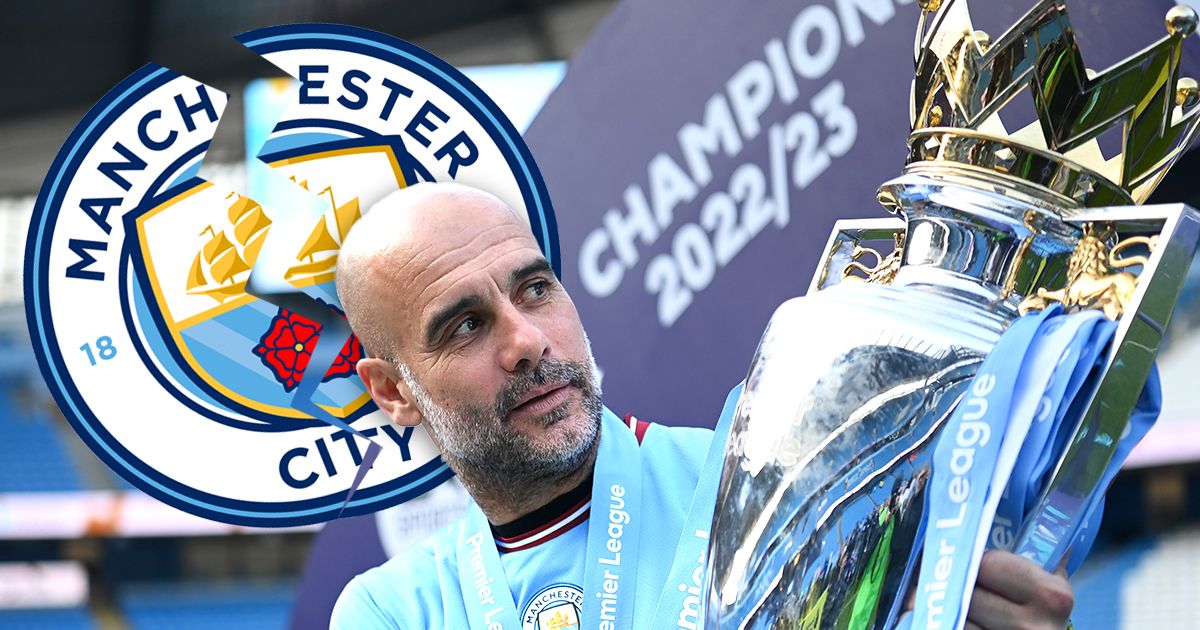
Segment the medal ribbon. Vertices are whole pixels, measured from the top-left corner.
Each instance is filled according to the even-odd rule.
[[[459,582],[468,619],[472,630],[519,630],[521,626],[515,603],[486,517],[476,503],[471,501],[458,538],[456,555],[459,575]]]
[[[603,411],[600,440],[593,481],[584,584],[583,627],[610,630],[631,628],[635,600],[639,537],[642,519],[641,502],[641,455],[636,435],[606,407]],[[519,630],[521,626],[516,606],[486,516],[473,501],[459,533],[457,548],[459,583],[472,630]]]
[[[703,625],[705,606],[704,582],[707,559],[709,534],[712,524],[716,496],[722,470],[726,442],[743,388],[743,383],[734,387],[729,393],[717,425],[682,528],[672,565],[655,610],[653,628],[666,628],[677,627],[686,630],[695,630]]]
[[[1048,322],[1038,334],[1047,336],[1025,362],[1056,361],[1057,365],[1038,407],[1033,424],[1023,443],[1006,489],[999,502],[987,546],[1011,551],[1019,527],[1027,520],[1042,490],[1049,481],[1053,468],[1065,451],[1097,383],[1097,371],[1107,356],[1117,324],[1099,315],[1099,311],[1085,311],[1069,316],[1058,316]],[[1159,412],[1161,399],[1157,370],[1153,368],[1112,458],[1076,520],[1065,527],[1063,539],[1069,542],[1060,553],[1052,554],[1043,568],[1055,570],[1068,548],[1070,552],[1068,571],[1073,573],[1087,555],[1097,531],[1095,526],[1102,511],[1105,492],[1131,450],[1152,426]],[[1023,385],[1023,379],[1018,381],[1018,389],[1037,385]]]
[[[633,628],[633,620],[642,518],[642,478],[640,446],[634,433],[605,407],[602,434],[596,466],[588,528],[588,539],[585,572],[582,628],[609,630]]]
[[[1055,569],[1069,551],[1068,573],[1073,573],[1084,560],[1094,540],[1104,503],[1104,494],[1131,451],[1154,424],[1161,410],[1161,387],[1157,369],[1152,365],[1146,382],[1111,459],[1096,484],[1095,489],[1086,499],[1086,505],[1062,530],[1062,544],[1049,554],[1043,566],[1048,570]],[[1074,401],[1063,427],[1063,436],[1057,448],[1051,455],[1043,473],[1044,480],[1038,487],[1038,493],[1048,481],[1053,466],[1067,449],[1066,440],[1072,435],[1081,419],[1084,404],[1090,400],[1091,387]],[[1036,535],[1029,538],[1029,545],[1049,544],[1057,530],[1048,530],[1049,536],[1045,539]],[[1026,509],[1032,509],[1039,496],[1036,492],[1029,495],[1030,505]],[[1036,557],[1029,549],[1016,548],[1017,554]],[[1089,384],[1094,385],[1096,380],[1091,378]],[[1026,514],[1026,522],[1032,515]],[[1104,360],[1102,355],[1097,361]]]

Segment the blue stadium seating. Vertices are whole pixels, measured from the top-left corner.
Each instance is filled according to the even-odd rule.
[[[1154,539],[1144,538],[1111,551],[1088,559],[1071,579],[1076,601],[1072,617],[1076,628],[1116,628],[1119,624],[1119,613],[1121,602],[1121,593],[1126,576],[1130,575],[1143,557],[1154,545]]]
[[[0,610],[0,628],[7,630],[94,630],[98,628],[87,609],[81,608],[50,609]]]
[[[10,399],[4,383],[0,383],[0,492],[80,490],[84,488],[80,473],[63,444],[62,440],[69,436],[55,425],[51,418],[41,414],[22,410]]]
[[[120,606],[132,630],[205,630],[216,628],[221,630],[260,629],[283,629],[288,623],[294,599],[294,585],[245,583],[233,583],[220,585],[162,585],[127,587],[119,596]]]

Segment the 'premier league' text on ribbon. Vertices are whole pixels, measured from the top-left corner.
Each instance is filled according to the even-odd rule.
[[[611,555],[598,557],[597,562],[615,568],[611,569],[605,568],[601,590],[595,594],[600,601],[600,630],[616,630],[616,625],[622,562],[621,560],[622,538],[625,526],[632,522],[629,513],[625,511],[625,487],[615,483],[610,489],[608,537],[605,547]]]
[[[942,627],[943,617],[946,611],[942,603],[946,597],[947,581],[953,571],[955,562],[968,559],[951,542],[955,536],[951,533],[963,527],[971,494],[970,474],[975,464],[975,456],[977,448],[988,444],[991,437],[991,428],[984,419],[988,412],[989,402],[987,396],[995,389],[996,381],[995,375],[981,372],[973,381],[970,395],[963,404],[964,410],[962,421],[954,435],[955,444],[949,463],[951,476],[946,495],[951,504],[957,506],[957,515],[937,519],[930,536],[938,541],[937,548],[938,558],[933,570],[934,581],[925,586],[928,593],[928,617],[925,627],[933,629]]]
[[[490,576],[481,549],[484,539],[482,532],[476,532],[465,540],[468,546],[468,563],[472,571],[473,583],[479,603],[483,606],[492,606],[490,610],[484,612],[484,620],[489,630],[499,630],[503,629],[503,624],[493,619],[503,613],[503,608],[498,605],[493,594],[492,584],[495,578]]]

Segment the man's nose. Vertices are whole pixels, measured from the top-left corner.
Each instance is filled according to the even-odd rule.
[[[535,368],[544,357],[548,356],[550,348],[550,341],[540,328],[515,306],[509,306],[502,317],[503,321],[502,346],[499,357],[503,368],[509,372],[524,372]]]

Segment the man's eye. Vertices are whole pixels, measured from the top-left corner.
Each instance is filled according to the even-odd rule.
[[[463,320],[459,324],[452,332],[452,336],[458,336],[471,333],[477,329],[483,324],[481,319],[474,317],[468,317]]]
[[[540,280],[531,283],[525,287],[525,295],[530,298],[537,299],[544,297],[549,293],[550,289],[549,283],[544,280]]]

